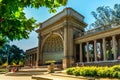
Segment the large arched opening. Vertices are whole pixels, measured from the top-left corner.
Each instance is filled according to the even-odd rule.
[[[62,38],[58,35],[57,34],[53,34],[49,36],[45,39],[42,49],[43,63],[44,64],[47,62],[45,61],[54,60],[55,60],[57,64],[58,63],[62,63],[63,55],[64,57],[63,50],[63,42]]]

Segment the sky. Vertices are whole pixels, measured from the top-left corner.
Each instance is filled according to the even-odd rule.
[[[102,6],[111,6],[109,7],[113,8],[114,4],[120,4],[120,0],[68,0],[68,2],[66,6],[63,6],[57,9],[57,13],[49,13],[48,9],[44,7],[37,9],[25,8],[24,13],[25,11],[26,15],[27,18],[34,17],[35,20],[36,18],[37,22],[37,23],[42,22],[46,20],[56,14],[63,10],[64,8],[69,7],[73,8],[75,10],[81,14],[85,17],[84,21],[88,24],[88,27],[93,21],[94,23],[94,18],[91,14],[92,11],[96,11],[96,8]],[[28,39],[24,39],[19,41],[15,41],[11,42],[11,46],[13,44],[17,45],[17,46],[25,51],[25,50],[39,46],[38,45],[38,38],[37,38],[38,36],[36,32],[34,31],[30,33],[32,34],[28,35],[31,37]]]

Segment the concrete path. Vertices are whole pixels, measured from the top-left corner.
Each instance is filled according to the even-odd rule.
[[[36,79],[32,79],[31,76],[5,76],[4,74],[0,74],[0,80],[34,80]],[[84,79],[79,79],[66,77],[54,76],[53,76],[49,74],[47,75],[41,75],[39,76],[46,77],[50,77],[54,79],[52,80],[82,80]]]
[[[5,76],[5,74],[0,74],[0,80],[34,80],[36,79],[32,79],[31,76]]]
[[[35,78],[35,76],[38,77],[46,78],[56,80],[87,80],[85,79],[75,78],[62,76],[56,76],[49,74],[44,75],[46,74],[42,75],[33,75]]]

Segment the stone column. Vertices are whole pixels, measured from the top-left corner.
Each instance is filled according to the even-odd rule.
[[[104,57],[103,56],[105,62],[106,60],[106,41],[104,37],[103,39],[103,45],[102,43],[103,49],[103,55]]]
[[[120,39],[118,39],[118,49],[117,47],[118,52],[118,56],[120,56]]]
[[[73,60],[74,62],[73,57],[73,31],[72,26],[70,26],[66,25],[64,28],[64,55],[63,64],[63,68],[66,69],[68,67],[72,66],[73,62],[74,64]],[[69,28],[68,29],[68,27],[69,27]]]
[[[113,35],[112,38],[112,44],[113,48],[114,60],[118,59],[117,58],[116,46],[116,42],[115,35]]]
[[[38,46],[37,50],[36,63],[36,67],[40,66],[39,65],[39,63],[42,64],[42,60],[41,57],[42,59],[41,55],[42,57],[41,50],[41,37],[39,36],[41,36],[39,32],[38,37]],[[39,61],[40,61],[40,62],[39,62]]]
[[[35,54],[37,53],[34,53],[34,67],[36,65]]]
[[[80,62],[83,62],[83,58],[82,49],[82,43],[80,43]]]
[[[76,63],[76,44],[74,44],[74,50],[73,48],[74,52],[74,60]]]
[[[89,42],[85,43],[88,45],[86,45],[87,47],[87,62],[89,62]]]
[[[94,41],[94,51],[95,61],[97,61],[97,44],[95,43],[97,43],[95,39]]]
[[[65,26],[64,29],[64,56],[63,63],[63,67],[64,69],[67,68],[68,65],[67,60],[68,54],[67,56],[68,50],[68,46],[67,48],[68,43],[67,39],[68,33],[67,26]]]
[[[31,65],[31,53],[30,55],[30,67]]]

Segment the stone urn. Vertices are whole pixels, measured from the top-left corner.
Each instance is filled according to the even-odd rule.
[[[46,61],[47,64],[49,64],[48,67],[48,73],[54,73],[55,61],[53,60],[49,60],[51,61]]]
[[[55,67],[54,63],[50,63],[52,64],[48,65],[48,73],[54,73],[54,65]]]

